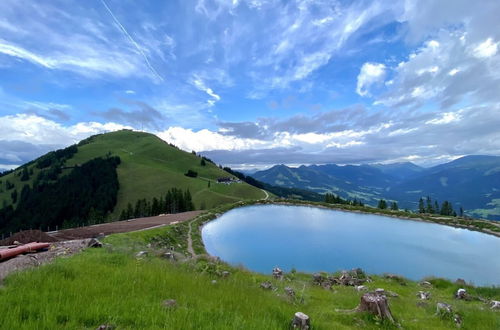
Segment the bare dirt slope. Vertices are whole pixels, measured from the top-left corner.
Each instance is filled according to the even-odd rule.
[[[108,235],[110,234],[128,232],[170,224],[174,222],[180,222],[188,220],[196,216],[202,212],[200,211],[190,211],[181,213],[134,219],[119,221],[84,227],[74,228],[62,230],[55,232],[50,232],[49,235],[59,240],[68,240],[88,238],[96,237],[100,234]]]

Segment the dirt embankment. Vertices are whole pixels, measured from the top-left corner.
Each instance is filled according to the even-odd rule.
[[[107,235],[117,233],[121,233],[135,231],[170,224],[174,222],[182,222],[190,219],[201,213],[201,211],[190,211],[181,213],[134,219],[113,222],[84,227],[68,229],[47,233],[52,237],[58,240],[67,240],[87,238],[97,237],[101,234]]]
[[[6,249],[8,245],[12,245],[14,241],[22,243],[39,242],[47,242],[52,243],[48,250],[35,253],[30,253],[23,255],[19,255],[11,259],[0,262],[0,284],[4,278],[13,272],[20,270],[39,266],[52,261],[55,257],[69,256],[87,248],[91,238],[99,236],[101,234],[107,235],[117,233],[129,232],[162,226],[191,219],[198,215],[203,211],[191,211],[182,213],[163,215],[153,217],[141,218],[102,224],[85,227],[68,229],[55,232],[46,233],[36,230],[22,231],[0,242],[0,246],[4,245]]]

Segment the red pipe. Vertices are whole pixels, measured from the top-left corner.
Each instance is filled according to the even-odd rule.
[[[0,250],[0,260],[2,260],[16,256],[20,254],[31,252],[36,252],[37,250],[44,249],[48,248],[50,245],[50,243],[37,243],[34,242],[30,243],[13,248],[9,249],[4,249]]]

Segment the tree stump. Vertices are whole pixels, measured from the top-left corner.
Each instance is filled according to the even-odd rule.
[[[306,330],[310,329],[310,320],[309,316],[301,312],[296,312],[292,321],[292,327],[295,328],[302,330]]]
[[[276,279],[280,279],[279,280],[283,279],[283,272],[279,267],[275,267],[272,272],[272,276]]]
[[[389,307],[387,298],[385,295],[374,292],[369,292],[362,295],[360,303],[356,310],[362,312],[368,312],[373,314],[383,319],[387,319],[394,323],[394,319],[391,312]]]

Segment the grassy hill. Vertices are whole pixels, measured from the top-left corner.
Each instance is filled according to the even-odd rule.
[[[217,178],[232,176],[214,164],[208,161],[202,166],[200,157],[192,153],[185,152],[169,144],[152,134],[127,130],[120,131],[93,136],[83,141],[78,144],[76,153],[68,156],[61,164],[62,172],[58,175],[56,180],[70,173],[75,166],[79,166],[95,158],[100,157],[119,156],[121,161],[117,168],[119,186],[116,205],[109,218],[117,219],[121,211],[126,208],[128,203],[134,204],[137,200],[143,198],[150,199],[154,197],[161,198],[170,188],[189,189],[196,209],[213,207],[217,205],[240,200],[265,198],[265,193],[261,190],[243,182],[228,184],[217,184]],[[32,187],[35,179],[41,170],[37,166],[37,161],[42,160],[43,156],[36,160],[31,162],[0,178],[0,208],[10,205],[16,207],[19,202],[19,196],[24,185]],[[189,169],[198,172],[197,178],[188,177],[184,175]],[[23,172],[27,172],[29,178],[23,181]],[[14,186],[7,190],[7,184]],[[17,194],[17,198],[13,198],[13,194]]]

